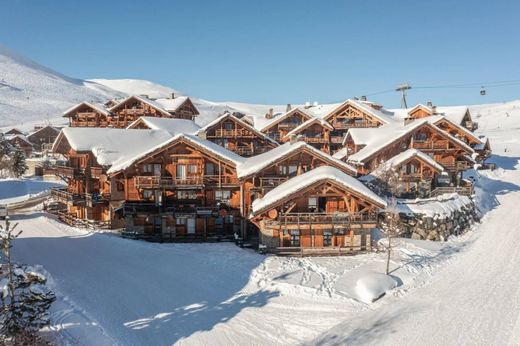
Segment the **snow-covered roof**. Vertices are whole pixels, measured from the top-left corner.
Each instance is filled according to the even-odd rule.
[[[83,106],[87,106],[95,110],[104,115],[109,115],[110,111],[106,109],[104,105],[99,103],[83,102],[80,103],[71,107],[63,112],[63,117],[68,117],[70,113],[74,111]]]
[[[289,132],[284,137],[284,138],[288,138],[293,135],[295,135],[301,132],[301,131],[314,124],[318,124],[329,129],[329,130],[333,130],[334,128],[326,121],[320,118],[311,118],[298,126]]]
[[[130,129],[134,129],[140,124],[145,124],[149,129],[162,130],[168,131],[173,136],[183,133],[188,134],[195,134],[200,128],[194,121],[186,119],[167,118],[151,117],[140,117],[130,124],[127,128]]]
[[[384,112],[371,107],[370,105],[365,102],[353,99],[349,99],[344,102],[340,104],[322,117],[326,120],[327,119],[340,109],[349,104],[356,108],[360,109],[361,111],[374,117],[381,121],[384,125],[392,122],[391,115]]]
[[[264,125],[261,129],[262,132],[292,115],[297,112],[307,117],[307,120],[312,118],[312,115],[308,113],[308,109],[302,108],[300,107],[296,107],[280,115],[275,117],[270,121],[269,122],[264,124]]]
[[[386,201],[372,191],[357,179],[342,172],[336,168],[328,166],[323,166],[314,169],[299,176],[294,177],[265,194],[263,198],[257,199],[252,203],[252,215],[256,214],[271,206],[312,185],[321,181],[329,180],[334,182],[348,190],[367,199],[381,208],[386,206]]]
[[[169,112],[164,109],[162,105],[154,100],[144,97],[137,95],[131,95],[122,100],[117,104],[108,109],[110,110],[108,111],[114,111],[116,110],[127,102],[133,99],[147,104],[163,114],[167,116],[172,116]]]
[[[397,168],[404,163],[414,158],[418,158],[432,167],[439,172],[444,171],[444,167],[439,164],[432,158],[428,155],[416,149],[409,149],[387,160],[380,165],[373,171],[369,174],[360,178],[363,181],[371,181],[376,178],[382,175],[386,172],[393,167]]]
[[[167,131],[161,130],[116,129],[112,128],[83,128],[75,127],[71,128],[67,127],[61,131],[53,146],[53,151],[57,150],[62,139],[65,138],[73,150],[81,152],[92,152],[100,165],[107,166],[113,166],[126,161],[133,157],[145,152],[154,147],[170,139],[171,135]]]
[[[164,109],[169,112],[176,112],[185,102],[190,101],[189,97],[185,96],[178,96],[180,97],[170,98],[162,98],[154,99],[154,101]],[[198,110],[197,113],[198,115]]]
[[[48,128],[52,129],[53,130],[57,133],[61,132],[60,131],[60,129],[50,125],[46,125],[31,133],[27,136],[29,138]]]
[[[452,126],[456,127],[459,131],[463,132],[466,136],[474,140],[475,141],[480,143],[482,141],[475,134],[463,126],[458,123],[455,122],[451,119],[445,116],[439,115],[435,115],[425,118],[431,121],[430,122],[436,125],[443,121],[449,122]]]
[[[227,112],[222,115],[218,117],[198,130],[197,134],[204,133],[224,120],[229,118],[241,125],[243,127],[260,137],[274,144],[278,145],[278,142],[277,142],[263,133],[258,130],[248,123],[237,117],[228,112]]]
[[[421,118],[404,125],[400,122],[384,125],[377,128],[362,128],[364,129],[355,128],[349,129],[346,136],[350,135],[356,144],[365,144],[366,146],[356,153],[349,156],[348,159],[349,162],[362,162],[392,143],[422,126],[429,126],[441,135],[458,144],[468,152],[473,154],[473,149],[463,142],[437,127],[437,126],[431,123],[429,119]]]
[[[122,160],[112,166],[108,171],[108,173],[115,173],[127,168],[137,161],[149,155],[154,152],[160,151],[162,149],[167,147],[173,143],[180,140],[184,140],[203,151],[207,151],[225,161],[236,166],[243,162],[244,158],[229,150],[210,141],[206,140],[194,135],[186,134],[179,134],[147,148],[146,150],[137,152],[133,155],[129,155],[124,161]],[[160,132],[156,130],[133,130],[136,131],[153,131]],[[168,133],[162,130],[159,131]]]
[[[27,144],[31,146],[33,145],[27,138],[25,135],[21,134],[16,134],[12,135],[8,135],[4,137],[9,141],[11,141],[15,139],[19,139],[26,143]]]
[[[454,123],[461,125],[463,119],[465,115],[469,110],[467,106],[437,106],[436,108],[435,115],[442,115],[444,116]],[[426,105],[422,104],[418,104],[412,108],[404,109],[393,109],[387,110],[396,118],[404,119],[410,115],[408,114],[417,108],[422,108],[428,111],[433,115],[433,109]]]
[[[331,156],[313,147],[302,141],[298,141],[294,142],[289,142],[272,149],[269,151],[252,157],[244,158],[243,162],[237,167],[237,174],[240,179],[254,174],[271,165],[282,158],[286,157],[303,148],[324,160],[324,161],[329,162],[355,174],[357,173],[356,169],[346,163]]]

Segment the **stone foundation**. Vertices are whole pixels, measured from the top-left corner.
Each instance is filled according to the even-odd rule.
[[[440,196],[436,198],[400,201],[399,207],[404,229],[403,236],[415,239],[440,241],[444,241],[451,235],[458,235],[464,233],[478,217],[474,203],[469,197],[456,194],[449,194]]]

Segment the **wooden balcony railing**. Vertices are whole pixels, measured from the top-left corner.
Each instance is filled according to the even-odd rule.
[[[428,173],[423,173],[417,172],[415,173],[400,173],[400,179],[404,180],[405,181],[412,181],[425,180],[429,180],[433,179],[433,178],[432,174]]]
[[[253,155],[253,151],[250,147],[240,146],[242,147],[237,147],[235,148],[235,152],[239,155],[243,156],[244,155]]]
[[[225,137],[229,138],[240,137],[245,137],[250,138],[254,137],[253,133],[247,130],[241,129],[234,129],[230,130],[222,129],[217,129],[215,132],[215,136],[218,137]]]
[[[438,162],[448,170],[451,171],[458,171],[470,169],[472,167],[471,164],[466,161],[446,162],[442,161]]]
[[[222,175],[221,176],[215,175],[205,175],[203,179],[205,185],[215,186],[222,185],[236,185],[240,184],[238,178],[232,176],[228,176]]]
[[[318,137],[304,137],[301,139],[307,143],[328,143],[329,141],[329,139],[328,138]]]
[[[296,225],[323,224],[329,224],[334,227],[341,228],[339,227],[348,228],[353,224],[373,224],[377,223],[377,214],[373,213],[348,213],[339,212],[335,213],[294,213],[280,214],[276,220],[267,221],[267,224],[272,225]]]
[[[54,168],[55,172],[56,175],[66,177],[73,178],[76,174],[77,176],[77,171],[72,167],[60,165],[56,165]]]
[[[331,142],[334,143],[342,143],[343,141],[343,137],[341,136],[335,136],[331,137]]]
[[[105,204],[109,202],[110,200],[110,194],[106,193],[101,194],[99,193],[86,193],[85,196],[85,201],[87,206],[92,207],[93,205],[100,204]]]
[[[261,188],[273,188],[287,181],[289,179],[285,177],[260,177],[259,179]]]
[[[151,189],[156,188],[171,188],[181,186],[203,186],[203,176],[189,177],[182,179],[170,177],[154,176],[135,176],[135,184],[137,188],[147,188]]]
[[[377,127],[377,123],[365,122],[345,122],[337,121],[332,123],[332,126],[336,129],[361,128],[376,127]]]
[[[69,203],[77,204],[78,203],[84,201],[84,195],[76,194],[73,193],[68,191],[67,188],[51,188],[51,197],[52,197],[58,201],[66,204]]]
[[[278,128],[283,129],[293,129],[299,126],[300,124],[301,123],[293,122],[283,122],[278,124]]]
[[[430,197],[436,197],[443,194],[458,193],[459,195],[470,196],[473,194],[473,186],[466,186],[462,187],[439,187],[435,189],[430,192]]]
[[[413,149],[449,149],[449,142],[446,140],[440,140],[438,141],[414,141],[412,145]]]
[[[91,167],[90,171],[91,177],[95,179],[99,179],[99,178],[102,174],[102,168],[100,167]]]

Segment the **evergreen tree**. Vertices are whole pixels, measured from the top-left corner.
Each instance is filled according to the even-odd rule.
[[[27,171],[28,167],[26,163],[26,159],[25,155],[23,151],[17,148],[16,148],[13,154],[11,162],[11,171],[13,175],[17,178],[21,176]]]

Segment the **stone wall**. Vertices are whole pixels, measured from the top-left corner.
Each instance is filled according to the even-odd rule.
[[[415,239],[422,239],[440,241],[444,241],[451,235],[457,235],[461,234],[467,230],[475,220],[478,220],[478,216],[474,202],[470,197],[453,194],[439,196],[436,198],[400,201],[399,208],[404,232],[403,236]]]

